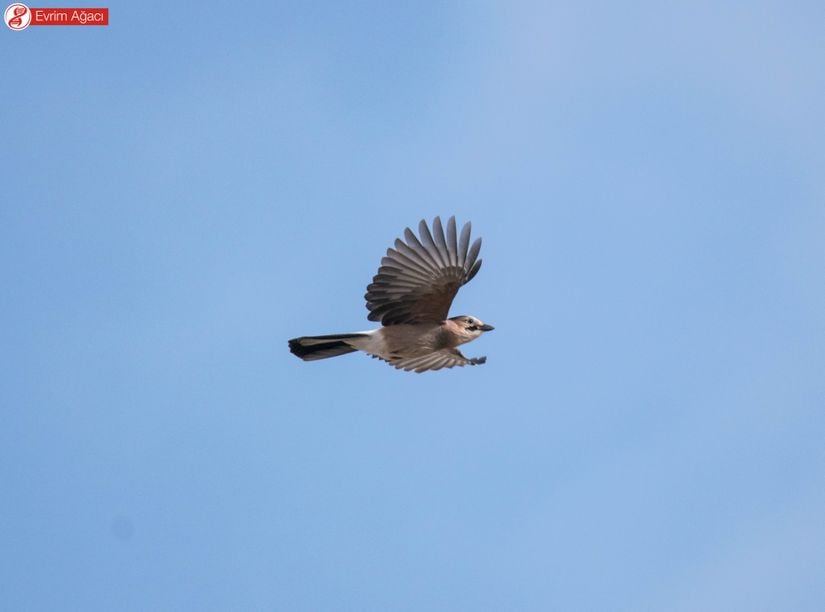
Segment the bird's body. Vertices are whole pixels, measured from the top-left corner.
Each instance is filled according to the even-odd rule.
[[[484,363],[487,358],[465,358],[456,347],[473,340],[493,327],[471,316],[447,317],[449,307],[459,287],[467,282],[477,273],[481,263],[477,258],[481,242],[479,238],[469,247],[470,223],[465,224],[458,241],[454,218],[449,218],[446,236],[440,220],[435,217],[432,234],[424,221],[419,224],[420,241],[409,229],[405,230],[406,243],[396,239],[395,249],[390,248],[366,294],[370,320],[381,321],[383,327],[369,331],[334,335],[298,337],[288,341],[292,353],[307,361],[323,359],[356,351],[361,351],[386,361],[397,368],[419,372]]]

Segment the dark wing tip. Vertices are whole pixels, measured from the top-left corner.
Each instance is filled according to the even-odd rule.
[[[482,264],[482,259],[478,259],[468,271],[466,272],[464,282],[465,284],[472,280],[479,270]]]

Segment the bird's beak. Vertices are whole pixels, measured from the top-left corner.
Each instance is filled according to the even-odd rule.
[[[490,325],[486,324],[479,326],[479,329],[485,332],[494,330],[494,327]]]

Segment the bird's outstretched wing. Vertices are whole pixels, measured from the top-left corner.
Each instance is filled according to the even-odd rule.
[[[373,281],[368,287],[365,297],[369,311],[368,320],[379,321],[385,326],[406,323],[438,323],[446,319],[452,302],[459,288],[473,278],[480,268],[482,260],[477,258],[482,244],[480,237],[470,246],[471,223],[466,223],[457,239],[455,217],[448,219],[446,235],[439,216],[434,218],[431,233],[424,219],[419,224],[420,240],[408,227],[404,232],[405,242],[397,238],[393,248],[389,248]]]
[[[385,359],[388,363],[398,369],[409,371],[413,370],[418,373],[430,370],[439,370],[443,368],[451,368],[456,366],[475,365],[485,364],[487,357],[469,358],[465,357],[461,352],[456,349],[443,349],[424,356],[407,358]]]

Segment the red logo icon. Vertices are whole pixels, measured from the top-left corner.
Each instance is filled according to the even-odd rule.
[[[31,10],[25,5],[20,3],[15,3],[8,6],[4,13],[4,19],[7,26],[13,30],[22,30],[28,27],[30,24],[32,16]]]

